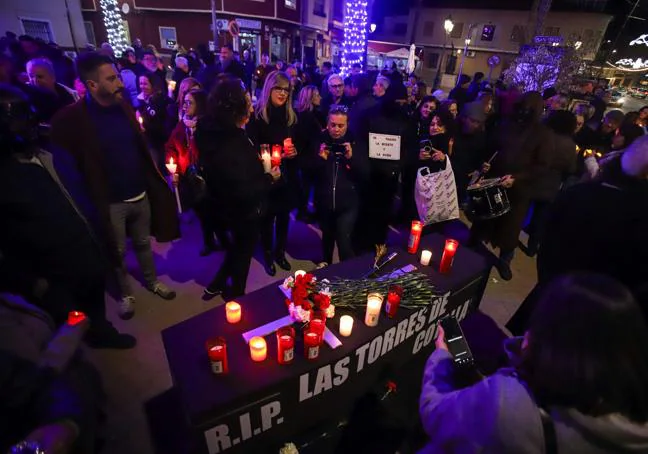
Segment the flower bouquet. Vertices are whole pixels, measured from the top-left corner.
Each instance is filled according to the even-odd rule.
[[[289,290],[290,297],[285,299],[290,316],[294,321],[303,323],[311,321],[314,311],[320,311],[326,314],[327,319],[335,316],[335,307],[331,302],[331,293],[326,285],[328,281],[324,280],[319,283],[314,275],[307,273],[286,278],[282,286],[284,289]]]

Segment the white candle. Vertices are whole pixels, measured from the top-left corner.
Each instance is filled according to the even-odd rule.
[[[421,258],[420,261],[421,265],[425,266],[429,266],[432,256],[432,252],[428,250],[423,250],[421,254]]]
[[[174,91],[176,87],[176,81],[174,80],[170,80],[167,82],[168,90],[168,96],[169,98],[173,98]]]
[[[269,152],[265,151],[261,153],[261,157],[264,170],[265,173],[269,173],[271,169],[271,156]]]
[[[365,324],[370,327],[375,327],[378,323],[381,307],[383,302],[383,298],[381,294],[377,293],[370,293],[367,298],[367,305],[365,319]]]
[[[176,173],[177,169],[177,165],[174,161],[173,157],[170,157],[168,163],[166,163],[166,167],[170,174],[174,175]]]
[[[341,335],[346,337],[350,336],[352,331],[354,319],[350,316],[348,315],[344,315],[340,317],[339,331]]]
[[[233,324],[238,323],[241,319],[241,307],[239,303],[235,302],[229,302],[225,304],[226,313],[226,317],[228,322]]]
[[[307,274],[306,271],[301,270],[297,270],[294,275],[296,279],[299,276],[303,276]]]
[[[267,355],[267,347],[265,339],[262,337],[256,336],[250,339],[249,345],[250,349],[250,353],[252,360],[256,362],[260,362],[265,360]]]

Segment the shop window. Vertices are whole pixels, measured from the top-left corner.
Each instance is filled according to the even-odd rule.
[[[325,0],[314,0],[313,7],[313,14],[322,17],[327,17],[327,16],[325,8],[326,4]]]
[[[427,60],[428,64],[428,68],[436,68],[438,67],[439,59],[439,53],[430,53]]]
[[[24,19],[20,19],[21,21],[24,32],[24,34],[30,36],[34,38],[39,38],[46,42],[54,41],[54,37],[51,29],[51,25],[49,21],[42,20]]]
[[[426,21],[424,22],[423,31],[423,36],[425,36],[429,37],[433,35],[434,29],[434,22],[432,21]]]
[[[95,35],[93,23],[90,21],[84,21],[84,26],[88,43],[92,44],[96,46],[96,35]]]
[[[170,49],[168,50],[174,49],[177,43],[177,36],[175,27],[171,27],[161,26],[160,28],[159,26],[160,45],[162,49]]]
[[[292,9],[296,9],[297,7],[297,0],[284,0],[285,7]]]
[[[481,41],[493,41],[496,26],[492,24],[488,24],[483,27],[481,35]]]

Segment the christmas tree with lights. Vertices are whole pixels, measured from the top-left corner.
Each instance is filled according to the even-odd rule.
[[[120,57],[125,50],[129,45],[127,41],[126,35],[122,21],[122,19],[117,0],[100,0],[100,6],[103,16],[104,24],[106,28],[108,39],[108,41],[112,47],[116,57]]]
[[[368,16],[367,12],[368,2],[365,0],[346,0],[344,19],[344,37],[342,61],[342,73],[346,74],[350,73],[351,66],[356,63],[363,65],[367,47],[367,24]]]

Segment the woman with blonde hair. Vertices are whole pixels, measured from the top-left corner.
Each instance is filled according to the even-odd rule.
[[[296,131],[296,146],[301,152],[297,160],[301,176],[301,187],[297,218],[302,221],[309,223],[314,220],[314,215],[308,211],[308,204],[314,184],[315,172],[317,165],[319,146],[319,138],[326,125],[326,120],[320,105],[322,100],[318,88],[314,85],[308,85],[301,89],[296,107],[298,120]]]
[[[283,71],[273,71],[267,77],[256,106],[255,113],[247,127],[248,133],[258,152],[262,144],[282,146],[283,152],[281,162],[282,178],[274,185],[269,195],[268,213],[262,221],[261,230],[261,242],[263,247],[266,272],[271,276],[276,275],[275,261],[283,270],[290,270],[291,266],[285,255],[289,224],[289,213],[296,205],[299,186],[298,176],[299,172],[296,159],[298,153],[294,144],[297,120],[297,116],[292,106],[292,91],[289,76]]]

